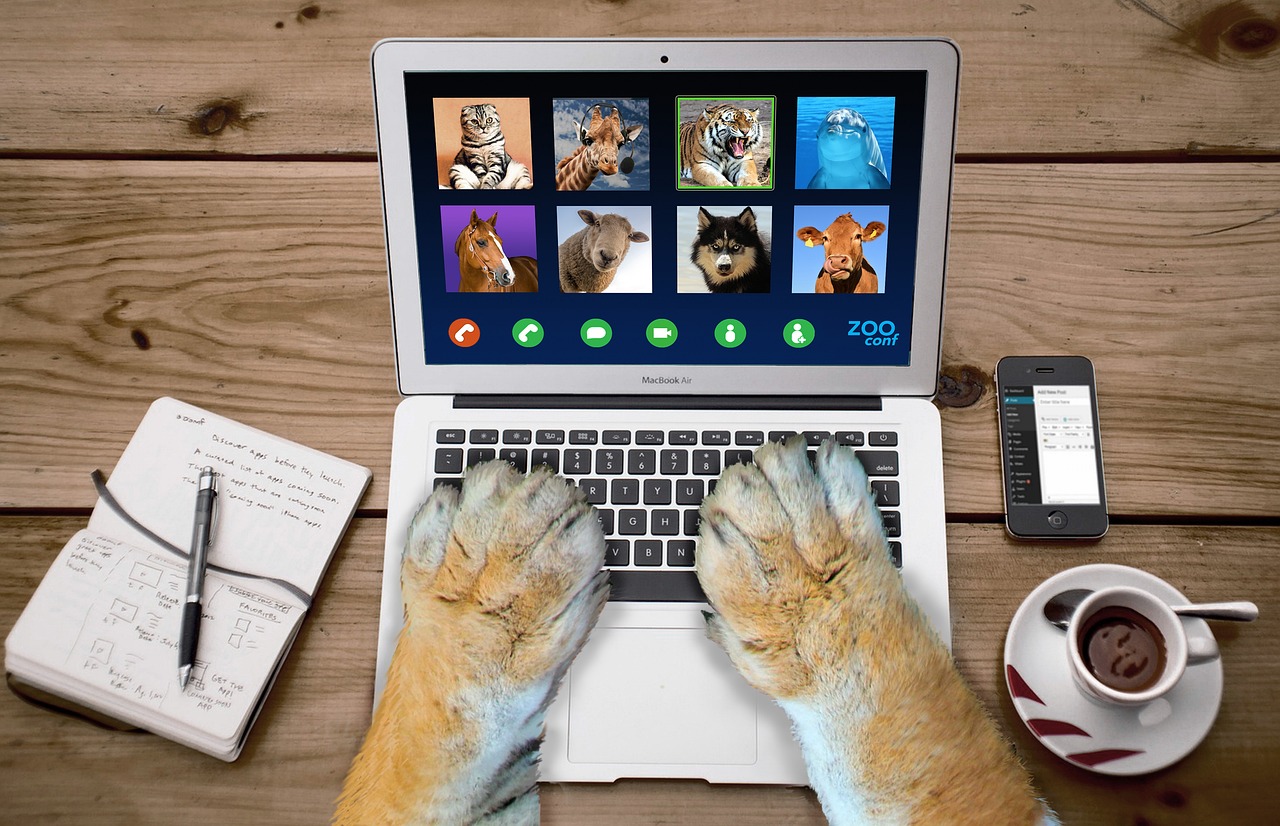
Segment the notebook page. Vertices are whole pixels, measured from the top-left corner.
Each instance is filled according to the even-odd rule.
[[[217,508],[208,562],[233,570],[284,579],[312,595],[370,477],[366,469],[170,398],[159,399],[152,405],[109,478],[108,487],[122,507],[147,528],[183,550],[190,549],[199,469],[210,465],[218,474]],[[143,548],[155,546],[104,506],[96,507],[88,527]]]
[[[249,717],[282,652],[305,612],[273,586],[259,587],[252,581],[210,573],[207,578],[197,661],[185,691],[178,684],[178,640],[186,581],[186,567],[171,554],[146,551],[84,529],[63,548],[6,641],[6,656],[20,658],[37,669],[46,690],[67,696],[147,728],[150,721],[169,717],[216,739],[234,741]]]

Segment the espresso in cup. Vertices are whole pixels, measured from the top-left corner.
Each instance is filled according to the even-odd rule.
[[[1081,651],[1084,662],[1090,673],[1100,682],[1109,687],[1122,692],[1137,692],[1146,691],[1157,684],[1166,667],[1167,655],[1164,637],[1155,624],[1145,616],[1128,607],[1114,605],[1103,608],[1086,618],[1081,635]]]
[[[1151,702],[1172,690],[1182,677],[1188,665],[1217,659],[1218,649],[1212,636],[1189,638],[1180,618],[1164,600],[1142,589],[1125,586],[1113,586],[1096,590],[1080,603],[1069,624],[1066,648],[1074,681],[1091,697],[1108,704],[1135,707]]]

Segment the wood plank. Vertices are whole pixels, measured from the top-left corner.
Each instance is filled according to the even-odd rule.
[[[12,276],[0,281],[0,506],[29,508],[90,507],[95,499],[86,475],[93,467],[111,468],[151,399],[169,394],[369,466],[376,474],[364,507],[384,506],[395,391],[376,172],[372,163],[269,163],[0,161],[0,255]],[[1280,283],[1272,270],[1280,251],[1275,205],[1280,199],[1280,164],[1092,165],[996,165],[965,165],[957,170],[943,356],[948,377],[970,366],[976,405],[944,409],[947,508],[955,514],[996,514],[1002,510],[991,369],[1004,354],[1079,353],[1095,359],[1102,396],[1102,426],[1112,512],[1126,517],[1162,514],[1273,517],[1280,512],[1280,433],[1274,425],[1280,392],[1270,373],[1279,356]]]
[[[1113,513],[1276,515],[1280,510],[1280,434],[1274,422],[1280,398],[1271,367],[1280,355],[1280,285],[1272,263],[1280,252],[1279,167],[1234,165],[999,166],[957,169],[943,339],[943,375],[956,378],[967,370],[984,392],[976,404],[943,413],[948,511],[999,512],[1001,499],[995,392],[991,374],[1004,355],[1075,354],[1091,357],[1096,367],[1108,498]]]
[[[375,469],[375,488],[366,495],[365,506],[385,507],[391,424],[396,397],[377,174],[375,164],[239,164],[9,162],[1,174],[4,227],[0,243],[11,276],[3,279],[3,319],[3,463],[19,471],[0,482],[0,506],[80,507],[95,501],[87,472],[112,466],[152,398],[172,395]],[[32,482],[46,495],[21,490]]]
[[[1228,824],[1268,821],[1280,803],[1273,770],[1280,755],[1280,709],[1270,699],[1280,675],[1280,626],[1268,620],[1280,613],[1280,558],[1272,551],[1280,542],[1280,528],[1224,528],[1116,527],[1103,544],[1070,550],[1015,544],[995,525],[956,524],[949,531],[955,657],[964,676],[1025,759],[1047,797],[1070,824],[1155,821],[1170,824]],[[384,521],[360,518],[354,522],[242,758],[227,765],[149,735],[115,733],[29,706],[6,692],[0,698],[0,793],[7,819],[16,822],[104,823],[171,823],[207,819],[229,822],[252,818],[283,825],[325,823],[370,715]],[[1114,779],[1088,774],[1060,762],[1028,735],[1008,701],[1000,676],[1004,630],[1022,599],[1043,579],[1074,564],[1116,562],[1146,569],[1170,581],[1193,600],[1251,599],[1259,604],[1263,621],[1247,626],[1215,626],[1224,655],[1225,695],[1219,718],[1205,741],[1186,760],[1146,778]],[[714,824],[824,823],[810,790],[711,786],[700,782],[624,781],[609,785],[568,784],[544,787],[543,823],[561,824],[696,822]],[[60,547],[84,519],[0,516],[0,544],[7,576],[0,580],[0,628],[9,629]]]
[[[177,0],[125,0],[104,4],[9,0],[0,37],[0,153],[178,153],[306,155],[372,153],[374,140],[368,54],[377,39],[389,36],[647,37],[680,35],[753,36],[823,36],[832,33],[831,21],[848,19],[843,0],[814,0],[798,15],[791,6],[758,0],[736,6],[730,14],[714,0],[655,0],[643,4],[594,0],[518,3],[483,0],[462,5],[441,0],[396,5],[363,0],[303,2],[292,8],[238,0],[215,0],[195,5]],[[1280,77],[1275,8],[1213,0],[1083,1],[1074,3],[883,4],[840,31],[865,36],[947,36],[958,41],[964,56],[959,137],[961,153],[1104,153],[1247,154],[1280,152],[1280,109],[1273,104]]]

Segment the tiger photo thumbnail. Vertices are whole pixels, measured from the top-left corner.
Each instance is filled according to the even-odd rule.
[[[751,188],[769,190],[773,188],[772,167],[775,97],[737,97],[677,97],[677,189]]]

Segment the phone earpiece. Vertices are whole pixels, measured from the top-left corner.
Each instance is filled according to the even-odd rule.
[[[619,164],[619,171],[625,175],[630,174],[634,168],[634,162],[633,157],[629,156],[621,160]]]

